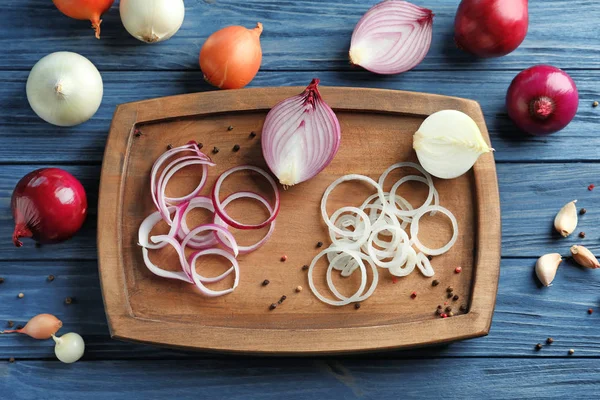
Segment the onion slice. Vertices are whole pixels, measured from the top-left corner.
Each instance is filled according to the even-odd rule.
[[[167,242],[160,242],[156,244],[150,243],[148,237],[152,229],[158,223],[163,220],[162,215],[158,210],[144,219],[138,230],[138,245],[148,249],[160,249],[166,246]],[[175,223],[173,223],[167,236],[174,237],[179,229],[180,224],[182,221],[180,208],[172,206],[168,208],[168,212],[171,213],[175,210]]]
[[[190,262],[192,278],[194,283],[203,294],[209,297],[218,297],[233,292],[239,283],[240,275],[239,265],[236,259],[229,253],[221,249],[205,249],[194,254]],[[202,281],[209,283],[212,279],[218,279],[224,275],[214,278],[205,278],[196,272],[196,263],[199,258],[207,255],[218,255],[223,257],[230,261],[235,274],[235,278],[233,286],[228,289],[217,291],[207,288]],[[225,276],[229,275],[229,271],[226,271]]]
[[[180,229],[178,230],[177,237],[182,241],[190,232],[186,219],[189,212],[196,208],[204,208],[214,214],[214,208],[211,198],[204,196],[199,196],[192,199],[187,203],[177,206],[179,208],[183,208],[184,210],[181,215]],[[214,232],[207,232],[206,234],[200,236],[196,235],[187,243],[187,247],[194,249],[205,249],[217,244],[218,242],[215,236]]]
[[[151,272],[158,276],[171,279],[176,279],[191,283],[193,282],[185,270],[178,272],[165,270],[152,263],[149,257],[149,253],[147,247],[142,248],[143,259],[146,266]],[[172,246],[177,252],[182,268],[186,263],[182,247],[175,239],[166,235],[160,235],[156,236],[152,236],[151,240],[158,243],[166,243]]]
[[[245,165],[243,166],[234,167],[221,174],[214,185],[212,192],[212,199],[215,211],[224,222],[235,228],[244,230],[251,229],[259,229],[268,225],[276,218],[279,212],[280,204],[280,195],[275,181],[267,172],[260,168],[249,165]],[[232,219],[226,212],[219,198],[220,189],[223,182],[229,175],[242,170],[246,170],[253,171],[263,176],[269,183],[273,189],[275,197],[275,200],[273,210],[268,218],[260,224],[243,224]]]
[[[434,206],[436,205],[427,207],[419,212],[413,217],[413,221],[410,228],[411,242],[420,250],[427,255],[436,256],[446,253],[456,242],[458,237],[458,226],[456,217],[448,210],[441,206]],[[451,221],[453,230],[453,234],[449,242],[445,245],[437,249],[431,249],[423,245],[418,239],[419,223],[420,218],[426,213],[432,211],[438,211],[446,215]]]
[[[226,207],[231,202],[237,199],[244,198],[251,198],[259,201],[267,210],[272,215],[273,210],[266,199],[256,193],[250,192],[236,192],[227,197],[222,203],[222,207]],[[275,228],[275,221],[272,221],[269,226],[269,229],[265,236],[256,243],[249,246],[238,246],[239,254],[247,254],[254,251],[264,244],[269,239],[273,233]],[[227,240],[222,232],[217,232],[217,238],[220,243],[227,248],[232,249],[231,243]],[[228,226],[218,214],[215,214],[214,219],[214,223],[222,226],[226,228]]]
[[[360,19],[353,32],[349,54],[351,64],[359,65],[372,72],[380,74],[395,74],[407,71],[418,65],[425,57],[429,50],[432,38],[433,12],[428,9],[417,6],[406,1],[392,0],[386,0],[374,6]]]
[[[322,98],[318,89],[319,80],[314,78],[303,93],[284,100],[271,109],[267,115],[264,125],[261,139],[263,155],[270,169],[284,187],[294,185],[305,181],[315,176],[331,163],[339,148],[341,137],[341,130],[339,122],[335,114]]]

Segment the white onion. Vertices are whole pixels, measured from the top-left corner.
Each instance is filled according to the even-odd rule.
[[[464,174],[471,168],[482,154],[493,151],[484,140],[479,128],[472,118],[458,110],[442,110],[427,117],[415,134],[413,140],[413,147],[423,168],[432,175],[444,179],[452,179]]]
[[[32,109],[38,116],[50,124],[66,127],[74,126],[87,121],[96,113],[102,101],[103,95],[103,84],[101,75],[93,64],[86,58],[76,53],[70,52],[55,52],[44,57],[35,64],[29,75],[26,87],[27,98]]]
[[[59,337],[52,335],[52,337],[55,342],[55,354],[60,361],[68,364],[76,362],[83,356],[85,349],[85,343],[83,339],[79,334],[71,332]]]
[[[148,43],[157,43],[171,38],[180,28],[184,20],[185,13],[185,9],[183,0],[120,0],[120,14],[122,22],[127,31],[134,37],[139,40]]]

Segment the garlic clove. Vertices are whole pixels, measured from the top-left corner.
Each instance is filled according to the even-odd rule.
[[[580,265],[584,267],[593,269],[600,268],[600,264],[599,262],[592,252],[585,247],[580,245],[573,245],[570,249],[573,259]]]
[[[535,271],[538,278],[543,285],[547,287],[550,286],[556,275],[557,270],[559,265],[562,261],[561,255],[557,253],[552,253],[541,256],[537,261],[535,267]]]
[[[554,226],[557,232],[561,234],[564,238],[568,236],[575,230],[578,222],[577,210],[575,204],[578,200],[574,200],[568,203],[564,206],[561,209],[557,214],[554,221]]]

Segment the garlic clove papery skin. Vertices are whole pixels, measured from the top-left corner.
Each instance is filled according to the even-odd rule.
[[[600,263],[591,251],[585,247],[580,245],[573,245],[570,249],[573,259],[580,265],[587,268],[594,269],[600,268]]]
[[[559,233],[564,237],[568,236],[574,231],[576,227],[578,222],[578,218],[577,211],[575,204],[578,200],[573,200],[562,207],[555,217],[554,224],[555,229]]]
[[[146,43],[156,43],[164,41],[176,34],[181,27],[183,23],[185,15],[185,8],[183,0],[121,0],[119,6],[121,19],[124,26],[129,33],[137,39]]]
[[[56,52],[46,56],[36,63],[32,69],[27,80],[26,91],[29,103],[34,112],[45,121],[56,126],[69,127],[77,125],[87,121],[96,113],[102,101],[103,95],[103,83],[101,75],[94,65],[86,58],[76,53],[68,52]]]
[[[556,275],[557,270],[559,265],[562,261],[561,255],[557,253],[551,253],[543,256],[538,259],[535,266],[535,271],[538,278],[543,285],[547,287],[550,286]]]
[[[443,179],[452,179],[462,175],[470,169],[481,155],[493,151],[484,140],[478,126],[468,115],[456,110],[442,110],[431,115],[425,119],[413,137],[413,147],[416,152],[420,163],[427,172],[436,177]]]

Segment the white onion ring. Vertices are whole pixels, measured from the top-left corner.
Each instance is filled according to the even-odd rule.
[[[238,229],[259,229],[266,226],[275,220],[279,212],[280,204],[280,194],[276,183],[270,175],[262,169],[251,165],[244,165],[242,166],[234,167],[221,174],[214,185],[212,193],[212,198],[215,210],[216,213],[229,225]],[[268,219],[261,223],[253,225],[240,223],[232,219],[225,211],[219,198],[220,189],[223,181],[230,175],[241,170],[248,170],[256,172],[263,176],[269,183],[273,189],[275,196],[275,203],[273,207],[273,211]]]
[[[330,222],[335,227],[335,220],[342,214],[346,212],[351,212],[355,213],[363,219],[362,231],[354,230],[356,231],[346,231],[352,234],[345,234],[343,239],[338,239],[330,229],[329,234],[333,245],[344,244],[346,248],[352,250],[352,249],[357,250],[366,242],[369,236],[371,228],[371,223],[368,216],[361,210],[355,207],[342,207],[334,212],[331,217]],[[357,240],[350,240],[355,238]]]
[[[141,224],[138,230],[138,245],[139,245],[148,249],[159,249],[164,248],[167,244],[166,242],[162,242],[155,244],[149,242],[149,234],[156,224],[163,220],[162,215],[159,211],[157,211],[147,216]],[[181,217],[177,214],[181,211],[176,207],[172,206],[168,208],[168,212],[171,213],[175,210],[175,224],[171,224],[170,230],[167,236],[174,237],[181,222]]]
[[[309,287],[315,296],[324,303],[334,306],[341,306],[346,305],[352,302],[354,297],[358,297],[365,290],[367,279],[366,268],[359,253],[351,250],[342,249],[334,247],[329,247],[318,254],[312,261],[309,267],[308,274],[308,279]],[[347,299],[337,301],[326,298],[320,293],[319,293],[314,284],[313,275],[314,268],[318,260],[322,257],[322,256],[332,252],[339,252],[348,254],[357,261],[361,270],[361,283],[359,288],[354,295]],[[327,273],[330,274],[330,270],[333,269],[332,264],[329,264]]]
[[[372,230],[367,245],[367,250],[368,254],[376,265],[382,268],[392,268],[397,265],[400,266],[405,263],[408,255],[409,244],[410,240],[405,232],[397,226],[385,224],[376,224]],[[380,261],[375,253],[373,245],[373,239],[381,230],[394,230],[398,235],[396,238],[394,247],[398,247],[398,250],[391,261],[386,262]],[[400,242],[402,245],[401,249],[399,246]]]
[[[215,249],[214,248],[200,251],[194,254],[190,262],[192,278],[199,290],[205,295],[209,297],[218,297],[233,292],[238,285],[240,276],[239,265],[234,257],[227,252],[221,249]],[[205,282],[210,282],[210,279],[216,279],[220,277],[212,278],[206,278],[196,272],[196,267],[195,265],[198,258],[207,255],[219,255],[227,259],[232,263],[232,267],[235,272],[235,279],[232,288],[218,291],[215,291],[206,287],[203,283],[203,278]]]
[[[259,201],[266,208],[270,215],[274,212],[268,201],[258,194],[251,192],[237,192],[230,195],[221,203],[222,207],[226,207],[230,202],[240,198],[251,198]],[[254,251],[260,247],[270,238],[274,231],[275,227],[275,221],[272,221],[269,225],[269,229],[265,236],[256,243],[249,246],[238,246],[239,252],[241,254],[247,254]],[[214,223],[223,226],[227,229],[227,224],[219,215],[215,213],[214,218]],[[226,242],[223,237],[224,236],[221,232],[217,232],[217,237],[219,242],[230,249],[232,248]]]
[[[404,263],[397,263],[390,266],[389,271],[393,276],[399,277],[403,277],[408,275],[413,272],[416,265],[417,260],[417,256],[415,250],[409,246],[407,253],[407,257]]]
[[[379,276],[377,268],[369,257],[359,252],[360,257],[364,260],[368,262],[372,269],[373,276],[371,285],[365,294],[355,297],[348,298],[340,293],[337,289],[333,283],[331,275],[332,268],[328,268],[326,280],[327,278],[328,287],[333,294],[339,299],[343,301],[347,300],[351,300],[353,302],[360,302],[365,300],[369,298],[374,292],[378,284]],[[342,272],[341,276],[345,276],[343,272]],[[342,256],[343,255],[339,255],[335,258]],[[358,262],[357,264],[356,264],[358,269]]]
[[[434,276],[435,272],[428,257],[424,254],[420,252],[417,256],[416,265],[423,275],[427,277],[431,277]]]
[[[353,180],[359,180],[370,184],[376,189],[379,197],[383,204],[386,204],[385,195],[380,185],[372,179],[366,176],[357,174],[351,174],[340,177],[331,184],[328,187],[325,191],[321,201],[321,211],[323,219],[329,228],[342,237],[348,237],[348,231],[344,231],[336,227],[330,220],[327,213],[326,206],[328,197],[335,187],[341,183]]]
[[[417,213],[413,218],[413,222],[410,227],[411,241],[418,249],[427,255],[436,256],[446,253],[455,243],[458,237],[458,226],[456,218],[450,211],[443,207],[433,205],[435,206],[429,206]],[[425,246],[419,241],[418,237],[419,221],[422,216],[429,211],[438,211],[446,215],[451,221],[453,229],[453,236],[447,244],[437,249],[431,249]]]

